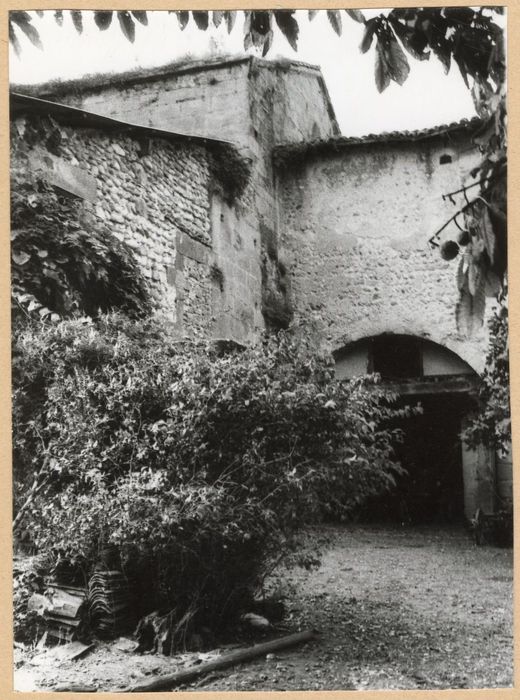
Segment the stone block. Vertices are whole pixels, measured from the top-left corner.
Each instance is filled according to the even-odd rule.
[[[177,239],[177,250],[180,254],[197,262],[201,263],[208,264],[210,252],[210,248],[182,232]]]

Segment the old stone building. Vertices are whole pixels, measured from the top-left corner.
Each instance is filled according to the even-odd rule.
[[[471,139],[477,123],[469,121],[421,131],[352,138],[341,135],[320,69],[296,62],[241,57],[178,64],[154,70],[30,88],[16,85],[10,98],[13,123],[12,168],[44,177],[82,201],[86,214],[132,244],[161,306],[180,332],[252,343],[262,330],[285,327],[292,322],[305,322],[319,343],[334,351],[339,379],[376,370],[400,394],[422,402],[425,412],[410,428],[403,455],[416,481],[432,481],[447,511],[471,517],[478,506],[489,512],[511,492],[511,468],[483,449],[471,452],[462,446],[457,435],[474,406],[473,397],[485,359],[486,327],[468,339],[457,332],[454,315],[457,293],[453,263],[445,263],[429,244],[430,237],[453,214],[453,205],[441,195],[460,189],[479,157]],[[60,125],[60,148],[50,154],[48,144],[26,139],[32,119],[47,115]]]

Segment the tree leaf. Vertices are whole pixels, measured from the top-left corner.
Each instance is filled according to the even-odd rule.
[[[420,27],[416,27],[412,28],[402,22],[394,15],[392,10],[388,17],[393,29],[407,51],[416,59],[421,61],[429,59],[431,51],[427,50],[428,42],[425,34],[421,31]]]
[[[246,50],[252,46],[259,48],[263,47],[263,55],[265,56],[271,45],[272,38],[271,25],[271,13],[268,11],[253,11],[251,12],[245,11],[244,36],[244,46]]]
[[[386,60],[385,51],[380,41],[378,41],[376,47],[375,74],[375,81],[378,92],[382,93],[387,88],[390,83],[390,75],[388,71]]]
[[[312,21],[318,13],[318,10],[308,10],[308,17],[309,21]]]
[[[57,24],[61,27],[63,24],[63,10],[56,10],[54,13],[54,18]]]
[[[297,52],[297,44],[299,32],[298,24],[294,16],[295,10],[275,10],[274,13],[275,19],[278,26],[286,38],[293,50]]]
[[[271,28],[271,11],[253,11],[251,14],[251,29],[261,34],[266,35]]]
[[[135,25],[133,19],[128,11],[118,11],[117,14],[121,29],[124,35],[129,41],[133,43],[135,39]]]
[[[460,292],[467,284],[467,278],[469,265],[468,261],[469,257],[466,251],[460,258],[457,270],[457,287]]]
[[[363,14],[360,10],[356,9],[346,9],[345,11],[350,18],[359,23],[365,23],[365,19]]]
[[[199,29],[204,31],[208,28],[209,22],[209,11],[196,11],[192,10],[192,15],[196,25]]]
[[[82,12],[77,10],[71,10],[70,12],[72,21],[75,28],[78,33],[81,34],[83,29],[83,27]]]
[[[341,37],[342,29],[342,22],[340,12],[339,10],[327,10],[327,16],[330,23],[337,35]]]
[[[410,67],[407,59],[394,34],[392,33],[389,37],[389,42],[385,47],[385,51],[387,62],[388,71],[391,78],[401,86],[406,80],[410,71]]]
[[[271,30],[270,29],[265,38],[265,39],[262,52],[262,56],[265,57],[270,49],[272,45],[273,37],[273,31]]]
[[[28,12],[22,11],[13,11],[9,13],[9,20],[20,26],[23,24],[31,23],[32,19]]]
[[[219,27],[224,17],[224,11],[216,11],[216,10],[212,12],[212,20],[215,27]]]
[[[142,25],[146,26],[148,25],[148,21],[147,12],[145,11],[131,11],[131,13],[135,19],[141,23]]]
[[[375,31],[378,25],[377,18],[372,19],[367,21],[365,27],[364,35],[362,41],[360,45],[360,49],[361,53],[366,53],[370,49]]]
[[[459,299],[456,306],[455,315],[457,328],[460,334],[468,338],[472,336],[475,330],[483,324],[486,303],[485,292],[486,287],[484,274],[480,274],[475,279],[474,294],[471,294],[469,286],[469,278],[467,284],[460,290]]]
[[[485,292],[486,296],[496,298],[502,289],[502,285],[500,277],[492,270],[488,268],[485,271],[484,278],[485,276]]]
[[[13,19],[19,27],[24,34],[28,37],[32,44],[41,50],[43,50],[43,46],[40,39],[38,31],[32,26],[30,15],[28,21],[21,18],[19,22]],[[10,14],[23,15],[28,15],[24,12],[18,13],[12,13]]]
[[[483,204],[480,208],[479,227],[492,267],[495,262],[496,239],[487,205]]]
[[[485,292],[485,279],[482,273],[479,277],[472,300],[473,328],[480,327],[483,325],[485,314],[486,301]]]
[[[235,11],[224,11],[224,18],[226,22],[228,34],[231,33],[232,30],[234,26],[236,20],[237,12]]]
[[[469,293],[467,286],[465,286],[460,292],[458,301],[456,305],[455,314],[456,324],[458,332],[465,337],[469,337],[471,335],[473,327],[472,297]]]
[[[184,30],[187,25],[189,21],[190,16],[189,11],[176,11],[175,15],[176,14],[179,24],[181,30]]]
[[[252,11],[244,11],[244,26],[243,30],[244,36],[244,50],[247,51],[252,45],[251,25],[251,21]]]
[[[16,55],[19,56],[21,55],[21,47],[15,32],[14,27],[11,21],[9,21],[9,41],[11,45],[12,45]]]
[[[467,285],[470,295],[474,297],[482,281],[483,277],[481,265],[470,258],[469,267],[468,265]]]
[[[112,21],[112,17],[113,13],[112,11],[94,11],[94,20],[98,28],[103,31],[109,28]]]

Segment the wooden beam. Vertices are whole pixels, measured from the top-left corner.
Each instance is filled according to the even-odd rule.
[[[393,381],[383,381],[381,386],[401,395],[431,395],[454,394],[476,394],[479,383],[479,377],[471,375],[443,375],[442,377],[420,378],[402,381],[397,380]]]
[[[312,640],[316,635],[316,631],[307,630],[223,655],[210,662],[185,669],[179,671],[139,685],[135,685],[115,692],[123,693],[128,692],[152,692],[169,690],[177,686],[197,680],[201,676],[213,671],[240,664],[276,651]]]

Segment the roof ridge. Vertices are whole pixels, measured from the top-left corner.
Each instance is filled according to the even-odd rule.
[[[340,135],[311,141],[284,143],[276,144],[273,151],[277,160],[283,160],[291,155],[296,156],[329,148],[385,142],[391,142],[416,141],[460,130],[468,131],[482,124],[482,119],[477,116],[466,118],[448,123],[416,130],[408,130],[372,133],[361,136],[354,136]]]

